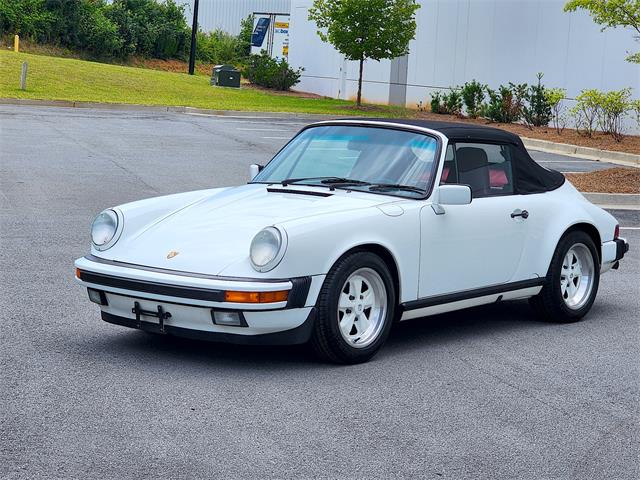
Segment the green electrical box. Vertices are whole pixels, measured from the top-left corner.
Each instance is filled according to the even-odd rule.
[[[218,86],[240,88],[240,72],[232,65],[217,65],[213,68],[211,80],[211,85]]]

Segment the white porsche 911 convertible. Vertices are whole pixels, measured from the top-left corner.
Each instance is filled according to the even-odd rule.
[[[576,322],[590,310],[598,289],[600,273],[617,268],[628,247],[613,216],[587,201],[560,173],[542,168],[531,159],[518,136],[495,128],[435,122],[373,119],[319,122],[305,127],[265,166],[251,165],[251,182],[241,186],[211,189],[144,200],[104,210],[93,220],[91,253],[75,262],[77,277],[107,322],[158,333],[244,344],[310,344],[324,359],[341,363],[355,363],[369,360],[385,342],[393,322],[507,300],[527,298],[542,318],[557,322]]]

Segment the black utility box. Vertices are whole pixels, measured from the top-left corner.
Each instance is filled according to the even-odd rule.
[[[211,85],[229,87],[240,88],[240,72],[232,65],[217,65],[213,68],[211,80]]]

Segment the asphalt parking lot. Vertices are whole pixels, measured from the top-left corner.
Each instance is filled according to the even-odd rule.
[[[302,347],[239,347],[152,336],[104,323],[73,278],[73,260],[87,253],[91,218],[103,208],[146,197],[244,182],[250,163],[263,163],[307,121],[300,119],[237,118],[179,114],[0,106],[0,478],[369,478],[500,479],[640,479],[640,367],[640,211],[617,212],[632,248],[618,271],[603,275],[598,298],[588,318],[574,325],[552,325],[536,321],[526,302],[512,302],[406,322],[395,328],[386,347],[370,363],[345,368],[319,363]],[[603,167],[600,163],[542,154],[539,158],[566,172]]]

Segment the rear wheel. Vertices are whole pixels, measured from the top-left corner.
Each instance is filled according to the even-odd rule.
[[[317,306],[318,311],[311,342],[316,353],[324,359],[337,363],[359,363],[369,360],[379,349],[387,338],[393,321],[396,299],[392,277],[384,261],[371,252],[356,252],[340,259],[329,272],[319,295]]]
[[[599,284],[600,269],[599,258],[595,244],[589,235],[582,231],[574,231],[565,235],[560,241],[555,251],[545,283],[540,293],[530,299],[530,303],[541,317],[547,320],[557,322],[572,322],[580,320],[590,309],[595,299]]]

